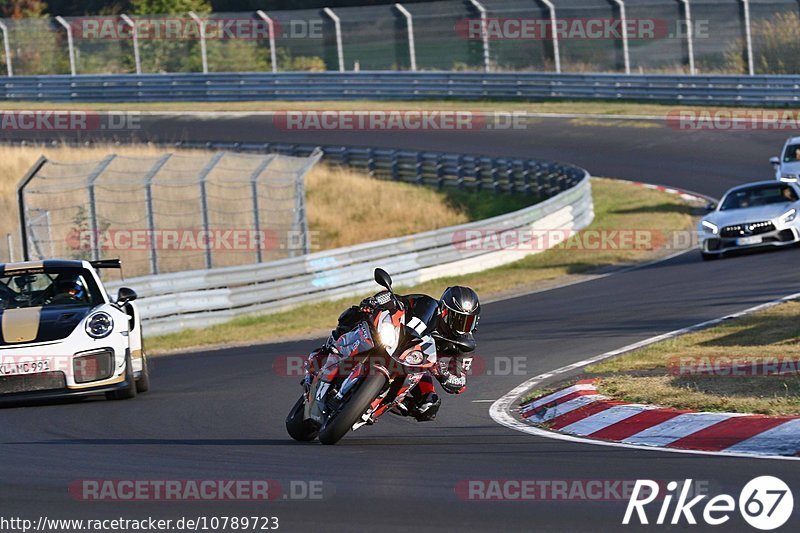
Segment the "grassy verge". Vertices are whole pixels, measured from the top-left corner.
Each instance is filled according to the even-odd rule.
[[[454,278],[442,278],[413,287],[401,288],[403,292],[419,291],[438,296],[446,286],[456,283],[472,286],[484,299],[514,289],[532,289],[541,286],[542,282],[570,274],[586,273],[604,267],[651,259],[665,251],[658,249],[632,249],[628,248],[596,250],[575,247],[586,231],[656,228],[664,231],[689,229],[692,225],[691,208],[676,196],[606,179],[593,179],[593,192],[595,211],[595,221],[587,230],[565,242],[563,246],[524,258],[514,263],[482,272]],[[233,339],[245,339],[250,342],[266,341],[277,337],[304,335],[332,327],[342,309],[358,299],[351,298],[343,301],[320,303],[273,315],[243,317],[224,324],[200,330],[188,331],[149,339],[148,346],[152,353],[228,343]]]
[[[541,102],[507,102],[485,101],[468,102],[456,101],[363,101],[316,101],[305,102],[283,101],[219,102],[166,102],[144,103],[80,103],[58,102],[3,102],[0,106],[2,110],[91,110],[98,111],[121,110],[161,112],[185,111],[206,112],[259,112],[293,110],[299,111],[306,110],[450,110],[491,111],[567,114],[665,116],[669,111],[686,109],[693,106],[605,101],[579,102],[565,101]],[[707,111],[726,109],[735,109],[744,116],[759,108],[735,108],[716,106],[694,106]]]
[[[782,415],[800,415],[800,378],[797,374],[775,375],[775,370],[762,364],[785,362],[784,370],[792,370],[800,359],[800,324],[796,321],[800,310],[800,302],[789,302],[715,327],[652,345],[588,367],[586,377],[599,376],[598,388],[604,394],[627,401],[649,403],[684,409]]]

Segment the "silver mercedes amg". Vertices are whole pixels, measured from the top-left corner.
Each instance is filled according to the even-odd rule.
[[[714,259],[730,251],[760,247],[777,247],[791,245],[800,241],[800,219],[797,215],[800,208],[800,189],[796,183],[784,183],[773,181],[762,181],[739,186],[729,190],[718,204],[710,206],[711,211],[699,222],[698,229],[701,252],[703,259]]]

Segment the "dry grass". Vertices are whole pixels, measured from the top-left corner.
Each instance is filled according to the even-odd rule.
[[[316,249],[329,249],[421,232],[462,223],[469,221],[469,214],[448,203],[446,194],[411,184],[384,181],[373,179],[345,168],[319,165],[308,176],[306,182],[310,230],[318,232],[312,237]],[[413,206],[413,217],[409,211],[409,206]]]
[[[630,401],[651,403],[679,408],[714,411],[725,411],[791,415],[800,415],[800,379],[797,375],[771,376],[725,376],[725,365],[740,363],[751,363],[771,359],[800,361],[800,326],[796,320],[800,309],[800,302],[789,302],[709,329],[693,333],[650,346],[586,368],[589,374],[600,374],[599,389],[605,394]],[[692,375],[676,371],[677,358],[687,363],[706,364],[716,361],[724,363],[717,375]],[[695,367],[685,366],[688,371]]]
[[[468,221],[471,217],[468,207],[459,206],[446,194],[404,183],[379,181],[349,169],[321,164],[315,167],[306,178],[307,206],[312,242],[316,250],[333,248],[425,231]],[[6,216],[0,219],[0,235],[11,234],[15,243],[15,258],[20,258],[18,212],[16,198],[16,185],[41,154],[58,161],[99,160],[111,152],[130,157],[155,157],[165,154],[162,148],[145,146],[53,147],[28,147],[0,145],[0,208]],[[0,262],[9,258],[5,237],[0,242]],[[381,224],[369,222],[376,213],[381,213]],[[408,205],[415,205],[415,217],[408,216]],[[509,209],[515,209],[517,205],[509,204]],[[355,197],[353,191],[359,191]]]

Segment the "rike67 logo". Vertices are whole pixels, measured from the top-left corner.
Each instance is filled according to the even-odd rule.
[[[760,476],[749,481],[740,492],[737,499],[727,493],[711,497],[706,494],[696,495],[690,493],[693,480],[687,479],[681,484],[675,481],[666,484],[666,493],[659,493],[663,485],[651,480],[637,480],[621,523],[625,525],[632,524],[687,524],[696,525],[699,517],[706,525],[717,526],[727,523],[737,511],[750,526],[760,530],[773,530],[785,524],[792,515],[794,503],[792,493],[787,484],[780,479],[772,476]],[[649,515],[646,507],[653,502],[659,502],[650,509]],[[657,510],[657,516],[653,522],[653,512]]]

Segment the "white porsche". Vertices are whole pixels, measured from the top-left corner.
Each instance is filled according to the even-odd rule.
[[[762,181],[735,187],[727,192],[717,206],[710,206],[711,211],[701,220],[698,226],[699,240],[703,259],[714,259],[729,251],[760,247],[777,247],[791,245],[800,241],[800,218],[797,213],[800,208],[800,187],[795,183],[790,183],[771,181]]]
[[[97,268],[120,268],[119,261],[44,260],[0,265],[0,402],[35,400],[64,396],[82,396],[104,394],[109,399],[127,399],[149,389],[149,374],[146,356],[143,350],[140,315],[135,305],[136,293],[130,288],[120,288],[115,301],[109,297],[97,272]]]

